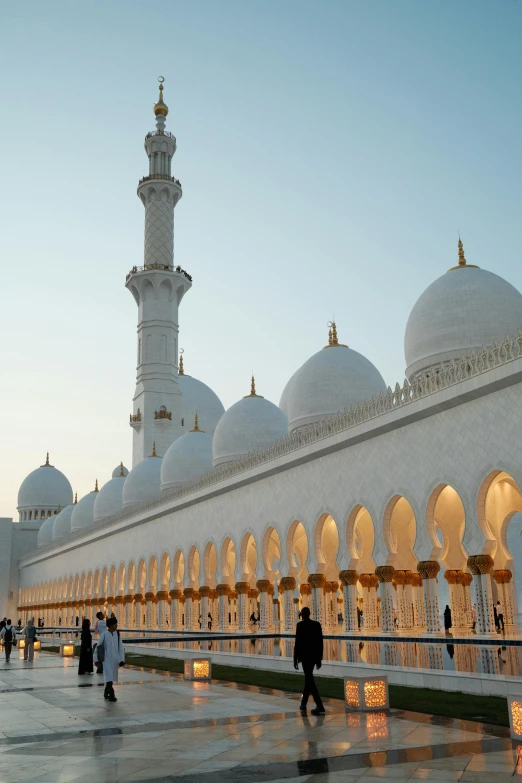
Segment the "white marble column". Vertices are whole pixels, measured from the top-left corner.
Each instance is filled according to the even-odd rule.
[[[482,634],[492,634],[496,635],[496,629],[494,621],[492,588],[491,581],[491,574],[494,564],[493,558],[489,555],[480,554],[468,557],[467,565],[473,575],[473,580],[475,588],[475,595],[477,611],[477,631]]]
[[[452,628],[457,631],[463,631],[466,629],[465,614],[464,595],[461,582],[462,571],[449,569],[445,571],[444,578],[448,583],[451,614]]]
[[[259,591],[260,611],[259,630],[264,633],[272,631],[271,614],[271,608],[272,602],[271,597],[268,591],[271,585],[269,580],[258,580],[256,584],[257,588]]]
[[[169,593],[171,600],[171,629],[177,631],[182,630],[183,625],[182,622],[182,608],[181,599],[183,594],[181,589],[171,589]]]
[[[471,573],[467,572],[462,572],[462,576],[460,578],[460,583],[462,590],[462,600],[464,608],[464,617],[466,628],[469,630],[472,626],[472,610],[471,587],[473,579]]]
[[[504,615],[503,617],[505,626],[510,626],[514,625],[515,606],[513,601],[512,580],[512,572],[508,569],[494,570],[492,574],[493,578],[497,584],[498,599],[502,602],[504,610]]]
[[[201,630],[207,632],[208,632],[208,615],[210,612],[210,599],[211,587],[204,585],[201,586],[199,591],[201,598],[201,613],[202,621]]]
[[[185,588],[183,592],[185,599],[185,630],[189,631],[193,631],[192,604],[193,588]]]
[[[413,609],[412,604],[413,600],[411,582],[412,571],[399,569],[395,571],[395,575],[397,610],[397,617],[398,631],[410,630],[413,626]]]
[[[294,601],[294,592],[296,585],[296,579],[292,576],[281,577],[279,584],[279,591],[282,595],[283,611],[283,626],[282,631],[287,632],[295,632]]]
[[[395,570],[393,566],[387,565],[377,567],[375,572],[380,583],[381,599],[382,623],[382,631],[388,633],[394,632],[393,613],[393,586],[392,581],[394,576]]]
[[[131,630],[134,626],[135,617],[134,602],[134,594],[127,594],[124,596],[125,610],[125,627]]]
[[[377,599],[376,590],[379,583],[376,574],[365,573],[360,575],[359,581],[363,589],[363,625],[364,631],[376,630],[379,626],[377,607]]]
[[[339,574],[339,578],[342,585],[344,604],[343,610],[344,632],[353,632],[358,630],[357,613],[357,584],[359,576],[356,570],[342,570]]]
[[[238,605],[237,612],[238,632],[245,633],[249,628],[249,594],[250,586],[249,582],[244,581],[235,583],[235,590],[238,595]]]
[[[423,579],[424,599],[424,604],[426,623],[426,633],[436,633],[440,632],[440,621],[438,600],[437,579],[437,575],[440,570],[440,564],[436,561],[420,561],[417,566],[417,570]]]
[[[324,628],[326,624],[324,590],[326,583],[326,576],[323,574],[317,573],[319,574],[309,574],[308,581],[312,589],[312,619],[319,621]]]
[[[143,629],[142,608],[142,600],[144,600],[144,596],[140,593],[136,593],[134,596],[134,625],[135,629]]]
[[[228,617],[229,613],[229,600],[230,586],[227,584],[218,584],[216,589],[218,596],[218,631],[229,631],[229,621]]]
[[[164,630],[168,628],[168,616],[168,602],[169,594],[167,589],[163,589],[158,592],[156,597],[157,599],[157,627]]]

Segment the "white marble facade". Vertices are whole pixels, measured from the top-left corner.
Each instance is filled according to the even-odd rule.
[[[405,340],[407,379],[389,390],[372,362],[338,340],[336,324],[331,324],[327,343],[289,379],[278,407],[258,394],[253,378],[250,393],[225,412],[213,391],[178,367],[178,306],[193,281],[174,261],[173,212],[182,190],[170,171],[177,140],[165,131],[166,108],[161,94],[155,109],[157,129],[146,138],[150,174],[140,182],[139,193],[146,210],[145,267],[133,267],[126,281],[138,305],[138,374],[131,425],[133,432],[133,467],[129,474],[122,464],[99,493],[97,486],[76,504],[65,476],[47,463],[22,484],[19,505],[20,523],[43,519],[36,548],[9,566],[19,580],[17,614],[44,617],[47,623],[67,625],[78,613],[92,616],[99,607],[118,612],[122,626],[198,630],[198,619],[212,613],[214,630],[247,630],[250,612],[260,613],[261,630],[292,630],[300,607],[307,604],[330,632],[339,630],[358,631],[357,608],[364,610],[364,630],[436,633],[446,601],[451,605],[454,628],[469,631],[475,604],[478,631],[493,633],[493,603],[502,600],[505,624],[513,628],[518,613],[516,590],[522,475],[522,295],[502,278],[467,263],[459,240],[458,262],[422,294],[408,321]],[[162,201],[161,216],[149,201]]]

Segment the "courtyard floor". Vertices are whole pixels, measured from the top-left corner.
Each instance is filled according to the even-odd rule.
[[[0,657],[0,783],[30,781],[46,783],[123,781],[233,783],[245,782],[327,783],[373,779],[458,781],[480,783],[506,783],[522,775],[522,748],[509,739],[509,732],[504,728],[393,710],[389,713],[346,714],[340,701],[327,701],[326,717],[301,716],[297,695],[226,683],[205,684],[185,682],[180,675],[141,670],[130,666],[121,671],[121,683],[116,687],[117,703],[105,702],[99,676],[77,676],[77,659],[64,659],[48,653],[36,653],[34,663],[23,662],[17,649],[8,665]]]

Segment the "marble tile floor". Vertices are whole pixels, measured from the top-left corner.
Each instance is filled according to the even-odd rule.
[[[339,701],[329,700],[326,717],[300,716],[296,694],[225,683],[204,684],[184,682],[180,675],[141,670],[129,666],[122,670],[117,703],[104,702],[98,675],[77,677],[77,661],[37,652],[34,664],[25,663],[17,650],[8,666],[0,659],[0,783],[49,783],[134,782],[221,783],[302,782],[322,783],[389,778],[394,781],[415,780],[451,781],[501,783],[522,777],[522,748],[510,740],[507,729],[474,723],[392,710],[389,714],[346,714]]]

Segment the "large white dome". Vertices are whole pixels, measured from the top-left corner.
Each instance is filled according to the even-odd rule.
[[[71,518],[71,532],[75,532],[89,528],[93,525],[93,518],[94,504],[99,494],[96,481],[96,488],[92,491],[80,499],[74,508]]]
[[[212,442],[212,436],[205,432],[200,431],[196,422],[195,428],[179,438],[170,446],[162,461],[161,472],[161,491],[165,490],[197,477],[212,470],[213,465]]]
[[[156,455],[145,458],[134,466],[125,480],[122,496],[123,508],[126,508],[138,503],[156,498],[161,494],[161,473],[162,459]]]
[[[318,422],[371,397],[376,397],[387,388],[381,375],[377,369],[366,357],[346,346],[338,343],[334,324],[329,345],[309,358],[291,378],[286,386],[282,396],[288,415],[290,431],[307,424]]]
[[[213,390],[201,381],[189,375],[182,374],[177,377],[182,394],[182,416],[186,432],[191,427],[196,413],[198,414],[200,428],[209,434],[213,435],[218,422],[226,410]]]
[[[102,487],[97,496],[94,503],[93,516],[94,522],[98,522],[102,519],[110,517],[117,514],[122,510],[123,506],[122,494],[124,485],[127,477],[119,475],[110,480]]]
[[[18,510],[51,510],[55,511],[60,506],[64,507],[72,503],[73,497],[72,487],[64,474],[49,463],[49,456],[48,454],[46,464],[34,470],[25,478],[20,487],[18,495]]]
[[[262,397],[255,394],[255,388],[253,383],[251,394],[238,401],[227,410],[220,420],[215,431],[213,441],[213,462],[214,466],[234,460],[251,452],[264,447],[288,434],[288,420],[283,411],[275,405]]]
[[[52,515],[44,520],[38,532],[37,539],[37,548],[51,544],[52,540],[54,520],[55,521],[58,515]]]
[[[123,465],[123,461],[113,470],[112,474],[112,478],[126,477],[129,473],[129,470]]]
[[[52,538],[52,542],[67,538],[71,532],[71,520],[72,514],[77,504],[70,504],[57,515],[52,517],[53,521]]]
[[[413,307],[407,322],[404,341],[407,377],[412,378],[434,365],[467,355],[472,351],[479,352],[482,346],[491,346],[494,338],[502,341],[506,334],[512,334],[522,327],[522,294],[508,282],[494,273],[466,264],[462,247],[459,242],[459,266],[453,268],[432,283],[424,292]]]

